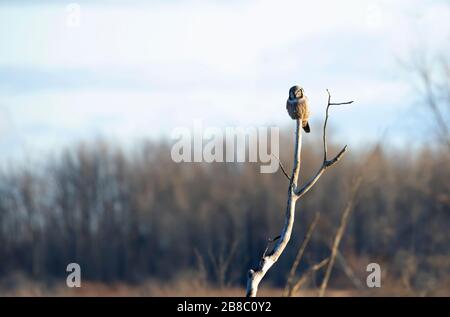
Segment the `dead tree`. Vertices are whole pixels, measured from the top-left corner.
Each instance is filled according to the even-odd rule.
[[[291,297],[295,295],[294,294],[298,292],[298,291],[307,281],[313,277],[314,273],[315,273],[324,267],[328,264],[330,259],[328,258],[323,259],[323,260],[316,264],[311,266],[301,277],[295,284],[294,283],[290,289],[289,287],[289,291],[287,295],[287,296]]]
[[[359,176],[355,179],[351,192],[351,196],[346,205],[341,217],[340,225],[335,236],[331,250],[331,254],[329,258],[328,265],[326,270],[325,275],[320,288],[319,294],[320,298],[324,296],[335,260],[338,253],[339,246],[346,228],[350,214],[353,208],[355,201],[357,193],[361,184],[362,178],[363,177]]]
[[[326,129],[329,113],[330,106],[337,105],[343,105],[352,103],[353,101],[338,103],[332,103],[329,91],[327,89],[328,97],[324,126],[323,127],[323,144],[324,156],[322,164],[316,174],[307,182],[303,186],[299,186],[299,176],[301,165],[301,157],[302,135],[301,131],[302,123],[300,118],[296,120],[294,159],[292,172],[289,178],[289,183],[287,205],[285,215],[285,221],[280,235],[273,239],[268,239],[268,244],[260,260],[258,267],[248,271],[247,288],[246,297],[256,297],[259,284],[267,272],[279,258],[283,252],[290,239],[294,221],[296,202],[314,186],[317,181],[327,169],[339,161],[347,150],[347,145],[334,157],[329,161],[327,157],[327,148]],[[268,252],[271,243],[275,243],[273,250]],[[283,171],[285,171],[280,162]]]
[[[412,87],[420,99],[417,100],[421,106],[425,107],[426,111],[424,114],[429,116],[434,121],[432,128],[438,137],[438,141],[450,149],[450,131],[449,126],[450,104],[450,61],[444,53],[440,59],[432,58],[424,51],[416,51],[412,57],[410,62],[402,62],[403,66],[415,76],[417,80],[417,84]],[[420,124],[423,125],[426,117],[422,114],[417,116],[416,107],[414,113],[420,120]]]

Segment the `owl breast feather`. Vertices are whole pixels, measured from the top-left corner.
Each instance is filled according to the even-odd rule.
[[[301,118],[303,120],[307,120],[309,116],[309,111],[306,98],[302,98],[300,99],[296,99],[292,100],[288,99],[287,104],[287,110],[289,114],[292,119],[297,119]]]

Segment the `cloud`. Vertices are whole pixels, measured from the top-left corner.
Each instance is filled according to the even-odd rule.
[[[206,125],[243,125],[287,124],[284,104],[289,86],[297,82],[304,86],[311,100],[314,116],[321,117],[325,98],[324,88],[330,88],[336,100],[356,99],[356,103],[350,107],[337,110],[334,115],[342,136],[356,135],[361,139],[372,138],[397,117],[405,114],[410,98],[409,88],[397,74],[399,69],[397,58],[407,58],[416,37],[424,38],[431,48],[440,48],[450,36],[450,8],[442,1],[362,1],[350,0],[345,2],[261,1],[208,3],[196,1],[171,2],[117,1],[107,3],[99,1],[81,1],[80,27],[68,27],[66,3],[50,1],[38,6],[26,2],[16,5],[0,3],[0,39],[2,43],[0,54],[0,108],[10,113],[8,140],[0,139],[5,155],[15,147],[12,140],[18,136],[34,148],[48,148],[101,134],[125,142],[142,137],[167,135],[176,126],[190,126],[195,118],[203,118]]]

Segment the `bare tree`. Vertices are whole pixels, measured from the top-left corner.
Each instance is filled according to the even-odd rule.
[[[231,262],[236,251],[237,250],[238,242],[237,240],[234,240],[229,249],[228,254],[225,254],[225,250],[216,256],[213,252],[212,248],[209,248],[208,253],[212,266],[215,277],[219,287],[222,288],[226,285],[226,276],[230,266]]]
[[[444,55],[439,58],[429,58],[425,51],[419,51],[414,54],[409,63],[403,63],[404,67],[417,77],[417,87],[414,87],[420,97],[420,103],[427,109],[427,113],[433,121],[433,128],[438,137],[439,141],[450,149],[450,133],[449,129],[450,103],[450,64],[448,59]],[[420,117],[422,122],[423,117]]]
[[[341,268],[344,273],[348,278],[355,288],[359,289],[360,290],[364,288],[364,286],[360,279],[357,277],[354,271],[350,265],[348,264],[346,259],[342,253],[338,250],[336,257],[337,263]]]
[[[329,262],[329,258],[324,259],[318,263],[310,267],[301,277],[296,283],[292,285],[292,286],[289,290],[288,296],[290,297],[294,295],[313,275],[316,272],[326,266]]]
[[[335,105],[351,104],[353,101],[338,103],[331,103],[331,93],[327,90],[328,96],[328,103],[327,103],[325,120],[323,128],[323,145],[324,155],[322,164],[317,173],[303,186],[299,186],[299,176],[301,164],[301,157],[302,135],[301,131],[302,123],[300,118],[296,120],[294,160],[288,191],[287,206],[285,216],[285,221],[280,236],[273,239],[268,239],[268,244],[264,252],[257,268],[248,270],[247,291],[247,297],[256,297],[259,284],[267,272],[278,259],[283,252],[290,239],[294,221],[296,201],[309,191],[314,185],[323,173],[341,159],[347,149],[347,145],[331,160],[327,160],[327,153],[326,130],[330,106]],[[269,246],[272,242],[276,243],[272,251],[268,253]]]
[[[319,296],[323,297],[325,293],[331,273],[336,257],[338,253],[338,249],[347,225],[350,214],[353,208],[357,193],[362,181],[362,177],[358,176],[355,180],[352,187],[351,196],[346,205],[341,217],[340,225],[337,231],[336,235],[334,239],[330,257],[325,275],[320,288]]]

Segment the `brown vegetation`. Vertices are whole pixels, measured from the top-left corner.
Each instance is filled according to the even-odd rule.
[[[77,295],[90,290],[95,294],[101,295],[119,285],[118,289],[126,288],[129,294],[160,295],[242,295],[246,277],[245,268],[257,265],[268,235],[273,237],[277,235],[284,219],[282,214],[288,182],[282,174],[260,174],[257,164],[220,163],[206,164],[195,163],[175,164],[170,157],[170,148],[166,142],[146,142],[127,154],[105,142],[98,141],[91,144],[78,144],[43,165],[28,164],[0,171],[0,294],[50,294]],[[378,145],[374,152],[367,143],[367,148],[353,148],[339,168],[332,170],[303,198],[292,235],[291,246],[283,253],[261,290],[261,294],[281,294],[298,249],[315,214],[322,214],[294,275],[303,287],[297,294],[304,295],[312,288],[315,295],[323,276],[323,270],[313,270],[328,257],[345,206],[351,193],[351,182],[365,163],[364,175],[338,250],[334,254],[336,259],[326,295],[450,295],[450,154],[448,146],[448,119],[450,115],[450,94],[448,62],[439,60],[441,75],[436,77],[427,62],[412,67],[418,75],[418,94],[422,107],[414,107],[414,114],[420,113],[417,128],[429,131],[432,126],[438,142],[408,150]],[[310,179],[317,162],[323,161],[322,142],[315,134],[316,140],[307,137],[302,156],[302,179]],[[68,290],[64,285],[66,264],[76,262],[82,266],[82,290]],[[375,290],[365,289],[366,265],[371,262],[380,263],[382,270],[382,288]],[[280,143],[281,159],[287,166],[292,166],[293,151],[291,141],[292,131],[285,131]],[[150,291],[145,287],[153,285]]]
[[[25,166],[0,173],[0,276],[6,278],[16,271],[23,272],[39,282],[54,278],[64,281],[66,264],[73,262],[81,264],[83,280],[138,283],[150,278],[161,281],[183,279],[187,275],[203,271],[204,284],[243,286],[246,275],[243,268],[257,264],[257,255],[264,250],[268,232],[276,236],[284,216],[279,212],[284,204],[287,181],[282,174],[260,174],[257,164],[197,164],[176,164],[171,161],[167,144],[145,143],[130,156],[101,142],[91,145],[80,145],[38,169]],[[390,153],[379,147],[371,160],[340,247],[354,273],[364,282],[366,265],[371,262],[381,263],[384,285],[402,280],[402,290],[417,294],[431,294],[440,290],[450,291],[450,239],[449,234],[450,210],[444,199],[436,198],[449,196],[450,160],[447,150],[425,149],[417,153]],[[346,181],[353,178],[359,160],[367,154],[355,148],[339,169],[333,170],[304,198],[292,238],[292,248],[288,248],[276,267],[267,278],[270,285],[283,288],[297,249],[314,214],[319,211],[322,216],[305,254],[306,261],[300,265],[300,272],[326,258],[340,217],[340,211],[348,198],[350,184]],[[305,145],[303,157],[304,171],[311,171],[322,155],[313,142]],[[338,264],[330,279],[330,288],[353,288],[348,278]],[[281,159],[288,164],[291,153],[289,138],[283,138]],[[311,288],[322,279],[311,278]],[[228,262],[227,266],[219,268],[217,264]]]

